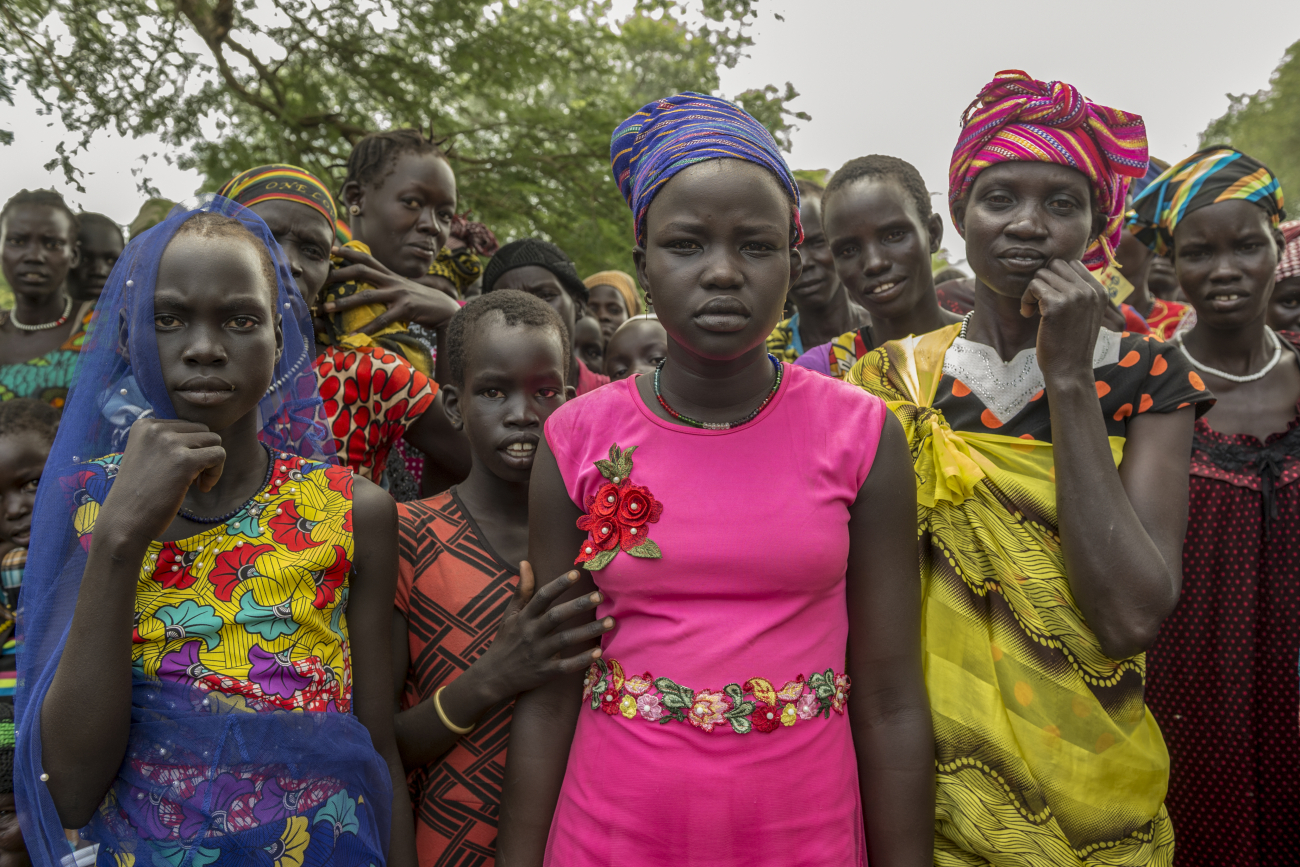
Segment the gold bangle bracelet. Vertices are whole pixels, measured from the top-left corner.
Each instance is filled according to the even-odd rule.
[[[435,692],[433,699],[435,710],[440,720],[447,729],[461,736],[467,735],[476,728],[476,724],[466,727],[458,726],[451,722],[441,705],[440,699],[441,693],[448,687],[444,685]]]

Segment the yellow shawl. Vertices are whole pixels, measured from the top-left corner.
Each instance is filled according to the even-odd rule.
[[[925,667],[937,745],[936,865],[1003,865],[1007,867],[1166,866],[1173,860],[1173,831],[1163,804],[1169,776],[1169,757],[1156,722],[1144,704],[1145,655],[1117,662],[1106,657],[1072,597],[1057,528],[1052,444],[1000,435],[952,430],[933,404],[947,351],[961,328],[958,323],[936,332],[889,343],[858,361],[846,379],[882,398],[903,424],[915,464],[924,606]],[[1109,438],[1116,465],[1122,457],[1124,438]]]
[[[405,358],[416,369],[427,376],[432,376],[433,365],[428,349],[407,331],[407,322],[392,322],[372,336],[357,331],[386,311],[385,304],[371,303],[353,309],[328,315],[326,319],[327,329],[323,342],[348,349],[376,346]],[[341,284],[328,284],[323,291],[319,303],[335,301],[374,287],[365,283],[349,282]],[[342,245],[369,254],[371,250],[364,242],[353,240]],[[345,267],[348,263],[340,257],[332,257],[333,268]]]

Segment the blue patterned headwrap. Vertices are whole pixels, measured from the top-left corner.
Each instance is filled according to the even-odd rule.
[[[803,233],[798,214],[799,195],[793,176],[770,132],[742,108],[726,100],[693,92],[685,92],[649,103],[618,126],[611,139],[611,161],[613,176],[633,213],[636,244],[645,246],[645,217],[651,202],[669,179],[682,170],[696,163],[713,159],[734,159],[747,161],[765,167],[775,175],[795,204],[793,217],[794,245],[802,243]]]

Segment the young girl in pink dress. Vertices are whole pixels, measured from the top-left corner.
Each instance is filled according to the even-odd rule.
[[[520,697],[514,717],[497,855],[500,865],[838,865],[931,865],[934,753],[920,658],[920,590],[915,544],[915,492],[901,428],[878,398],[768,356],[764,343],[801,268],[796,187],[769,133],[742,109],[719,99],[687,93],[649,104],[614,132],[613,172],[634,212],[638,277],[669,336],[667,358],[654,374],[627,378],[566,404],[549,419],[533,470],[529,558],[545,576],[580,563],[586,571],[570,592],[603,594],[596,616],[614,624],[586,678],[562,678]]]

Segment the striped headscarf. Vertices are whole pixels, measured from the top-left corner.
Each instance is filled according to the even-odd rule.
[[[1170,255],[1176,226],[1189,214],[1206,206],[1230,200],[1246,200],[1258,205],[1269,215],[1272,225],[1277,226],[1285,216],[1283,195],[1278,180],[1265,165],[1245,154],[1228,146],[1213,146],[1194,153],[1169,169],[1149,185],[1133,203],[1133,214],[1129,220],[1129,228],[1141,241],[1161,255]]]
[[[248,207],[267,200],[289,200],[310,206],[327,218],[332,228],[336,227],[337,211],[333,197],[327,187],[316,177],[302,168],[286,164],[271,164],[256,167],[238,175],[223,186],[218,194]]]
[[[614,179],[633,212],[635,241],[639,245],[645,245],[645,218],[651,201],[675,174],[696,163],[713,159],[734,159],[755,163],[768,169],[777,177],[794,204],[792,211],[793,245],[802,243],[803,233],[798,214],[799,194],[793,177],[770,132],[742,108],[726,100],[693,92],[685,92],[649,103],[618,126],[612,136],[610,157]]]
[[[335,224],[335,237],[337,246],[343,246],[354,239],[352,231],[346,222],[342,219],[338,219]]]
[[[967,194],[979,173],[994,164],[1010,161],[1045,162],[1073,167],[1088,177],[1095,195],[1097,208],[1108,218],[1100,236],[1086,251],[1082,261],[1092,271],[1114,262],[1114,251],[1121,237],[1126,196],[1130,179],[1143,177],[1148,165],[1147,141],[1144,121],[1137,115],[1087,101],[1075,86],[1058,81],[1042,82],[1019,70],[1003,70],[986,85],[962,115],[962,131],[952,157],[949,179],[950,211]]]
[[[617,290],[624,300],[629,317],[637,315],[641,312],[640,297],[632,277],[625,272],[614,270],[596,272],[584,280],[584,284],[589,290],[601,285],[607,285]]]
[[[1300,220],[1284,223],[1279,226],[1287,245],[1280,257],[1275,280],[1280,281],[1295,277],[1300,277]]]
[[[1150,156],[1148,168],[1144,176],[1133,180],[1128,191],[1134,199],[1141,195],[1150,184],[1171,167],[1169,163],[1154,156]]]

